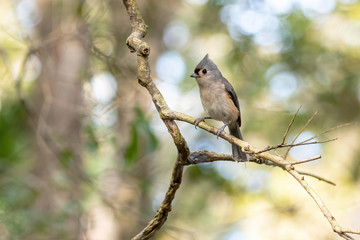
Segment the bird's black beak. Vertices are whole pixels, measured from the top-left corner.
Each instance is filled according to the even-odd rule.
[[[195,78],[198,77],[200,76],[196,73],[194,73],[189,76]]]

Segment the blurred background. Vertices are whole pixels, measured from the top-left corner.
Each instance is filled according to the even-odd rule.
[[[152,219],[164,196],[176,156],[176,150],[145,89],[138,85],[136,78],[136,58],[124,44],[131,30],[128,16],[121,0],[7,0],[0,3],[0,239],[80,239],[101,240],[130,239]],[[145,39],[151,46],[150,62],[153,78],[172,109],[197,117],[204,115],[196,82],[189,76],[198,62],[208,53],[237,91],[242,111],[242,131],[246,141],[259,148],[279,144],[293,114],[302,105],[288,138],[289,143],[317,109],[318,115],[300,136],[300,140],[314,136],[332,127],[349,122],[353,124],[314,139],[320,141],[333,138],[339,139],[330,143],[300,147],[290,151],[289,160],[295,161],[321,154],[321,160],[297,166],[301,170],[316,174],[335,182],[334,186],[306,177],[342,226],[358,230],[360,226],[360,80],[360,2],[353,0],[204,0],[163,1],[148,0],[138,2],[149,31]],[[218,162],[187,167],[167,222],[153,239],[202,239],[206,240],[305,239],[339,239],[313,201],[297,182],[281,169],[258,165]],[[192,151],[205,149],[222,153],[231,153],[230,144],[192,125],[179,122],[179,126]],[[219,127],[219,122],[207,121]]]

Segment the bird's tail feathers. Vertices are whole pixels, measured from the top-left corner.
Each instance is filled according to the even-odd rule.
[[[234,159],[239,162],[240,161],[248,161],[248,157],[247,154],[242,151],[241,147],[238,146],[234,144],[232,144],[232,154]],[[240,139],[241,140],[243,140],[243,138],[239,127],[237,123],[233,124],[230,124],[229,127],[230,134]]]

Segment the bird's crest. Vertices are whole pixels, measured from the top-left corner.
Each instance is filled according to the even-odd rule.
[[[209,70],[218,70],[218,68],[214,62],[210,59],[209,60],[209,56],[207,53],[205,56],[199,63],[196,67],[196,69],[201,69],[205,68]]]

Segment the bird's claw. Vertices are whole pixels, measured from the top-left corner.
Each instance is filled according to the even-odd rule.
[[[220,134],[223,130],[222,129],[218,129],[216,133],[217,138],[217,140]]]
[[[226,123],[225,125],[224,125],[218,129],[216,133],[217,137],[217,140],[222,131],[224,131],[224,130],[227,125]]]
[[[205,121],[203,120],[207,117],[200,117],[196,119],[195,118],[194,124],[196,130],[198,124],[202,121]]]

